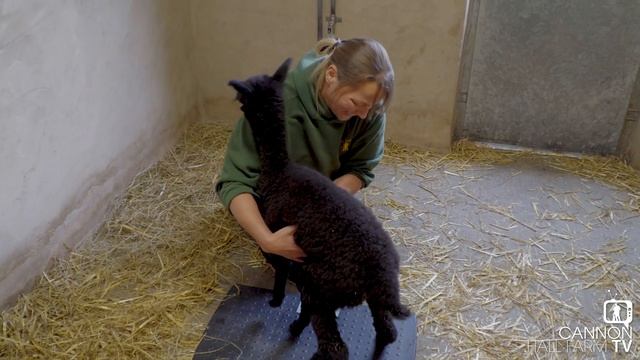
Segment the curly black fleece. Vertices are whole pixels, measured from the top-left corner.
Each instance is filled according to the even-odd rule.
[[[376,331],[376,349],[373,356],[378,357],[386,345],[396,340],[397,333],[391,317],[404,318],[410,314],[409,310],[399,302],[399,257],[390,238],[372,212],[349,193],[337,187],[332,181],[313,169],[289,161],[286,146],[282,94],[283,82],[290,63],[288,58],[272,77],[266,75],[254,76],[245,81],[232,80],[228,83],[237,90],[244,114],[251,127],[261,160],[261,171],[257,188],[261,213],[270,229],[275,231],[287,225],[296,224],[295,242],[308,254],[303,264],[298,265],[278,256],[265,254],[276,269],[276,278],[286,278],[289,266],[293,267],[291,277],[301,293],[302,309],[300,317],[290,325],[291,334],[296,337],[311,321],[318,340],[318,349],[313,359],[348,359],[348,350],[339,334],[334,313],[337,308],[359,305],[366,300],[371,310]],[[277,290],[271,305],[279,305],[278,292],[283,291],[285,280]]]

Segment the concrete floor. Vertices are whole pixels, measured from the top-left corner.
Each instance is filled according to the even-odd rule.
[[[375,211],[396,242],[403,258],[403,289],[405,300],[417,314],[419,325],[418,358],[486,359],[503,358],[617,358],[611,341],[603,355],[582,339],[574,338],[554,347],[539,340],[557,338],[560,327],[603,327],[603,302],[612,298],[630,300],[636,305],[635,318],[639,318],[640,228],[638,201],[627,192],[553,168],[541,159],[521,159],[505,165],[472,165],[464,168],[450,163],[433,169],[411,164],[381,164],[376,170],[376,181],[358,196]],[[269,288],[272,284],[271,270],[246,268],[242,284]],[[638,344],[634,340],[630,352],[619,358],[638,358]]]

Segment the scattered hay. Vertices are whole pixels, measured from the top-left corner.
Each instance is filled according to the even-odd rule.
[[[512,214],[509,206],[485,203],[461,185],[455,186],[464,197],[473,200],[474,208],[500,215],[507,225],[474,223],[466,219],[449,219],[445,209],[439,215],[444,219],[427,232],[422,240],[396,223],[385,224],[398,244],[404,246],[408,252],[401,269],[401,285],[404,298],[418,316],[418,332],[428,339],[430,353],[422,355],[426,358],[502,359],[552,357],[553,353],[537,353],[533,350],[551,336],[558,327],[573,324],[602,325],[586,315],[594,304],[581,304],[578,294],[598,288],[602,297],[603,290],[610,290],[621,298],[640,302],[640,288],[637,279],[639,266],[622,263],[614,257],[627,251],[626,239],[615,239],[603,244],[598,250],[547,251],[542,243],[556,240],[569,242],[573,250],[577,237],[570,230],[560,231],[548,226],[547,221],[578,222],[590,231],[593,225],[566,211],[551,211],[534,202],[530,208],[536,223],[529,223]],[[428,190],[430,179],[454,175],[463,182],[477,180],[478,176],[469,176],[467,170],[487,169],[521,160],[532,160],[539,164],[609,185],[628,193],[628,200],[616,202],[623,210],[639,212],[640,174],[618,159],[594,156],[568,157],[552,154],[495,150],[462,141],[455,145],[451,153],[444,155],[392,146],[387,147],[386,165],[399,167],[412,166],[406,177],[413,176],[416,187]],[[422,207],[407,209],[402,194],[394,194],[394,188],[387,188],[383,205],[403,214],[413,215],[433,211]],[[583,211],[588,201],[581,200],[574,192],[558,193],[543,186],[538,189],[562,206],[578,205]],[[466,227],[490,236],[487,244],[483,245],[470,238],[461,238],[455,234]],[[603,209],[595,218],[604,226],[615,223],[613,211],[592,202],[593,206]],[[509,231],[520,225],[534,233],[534,237],[519,239],[509,235]],[[446,207],[445,195],[429,189],[441,206]],[[573,351],[574,358],[591,358],[594,353]],[[505,248],[503,241],[507,239],[517,245]],[[464,255],[463,249],[469,250],[476,255]],[[637,354],[637,346],[631,354]]]
[[[584,155],[578,157],[549,152],[543,153],[531,151],[501,150],[492,149],[467,140],[461,140],[454,144],[450,153],[444,155],[427,151],[411,149],[395,144],[387,144],[385,151],[385,163],[390,164],[404,164],[411,165],[424,172],[435,169],[442,169],[457,176],[456,171],[468,169],[472,166],[476,168],[481,165],[489,166],[505,164],[509,164],[521,159],[532,159],[541,160],[549,167],[574,174],[587,179],[592,179],[628,191],[632,197],[629,207],[636,211],[640,211],[640,172],[617,157],[609,156]]]
[[[206,323],[204,316],[207,305],[224,297],[228,285],[241,276],[241,265],[259,262],[255,246],[243,234],[235,222],[216,200],[213,187],[222,158],[229,132],[218,127],[200,124],[189,129],[180,143],[166,158],[135,178],[111,218],[104,224],[93,241],[58,262],[44,274],[32,291],[23,295],[15,306],[2,314],[2,329],[0,333],[0,358],[21,358],[68,359],[72,358],[111,359],[140,358],[191,358]]]
[[[21,297],[16,305],[1,314],[0,358],[38,358],[55,359],[84,358],[191,358],[205,326],[207,307],[224,297],[228,285],[240,279],[244,266],[264,266],[264,261],[254,244],[216,200],[213,188],[230,132],[216,125],[198,123],[188,129],[180,143],[166,158],[137,177],[121,200],[111,219],[102,226],[95,239],[57,263],[43,275],[34,289]],[[419,318],[419,331],[439,339],[447,351],[433,358],[524,358],[527,340],[543,339],[551,328],[568,320],[581,320],[579,299],[560,299],[558,292],[565,289],[615,288],[621,296],[639,300],[640,283],[628,273],[640,273],[640,265],[629,266],[614,260],[613,256],[626,250],[627,244],[619,238],[598,251],[548,252],[539,244],[551,236],[567,241],[573,241],[573,235],[539,230],[535,224],[528,224],[497,204],[481,204],[477,197],[460,187],[461,191],[487,209],[511,221],[514,225],[487,224],[493,227],[470,225],[475,229],[494,238],[490,247],[459,238],[454,230],[463,225],[448,221],[428,237],[418,236],[413,228],[392,225],[399,218],[417,218],[426,213],[393,198],[393,187],[376,194],[371,189],[363,194],[366,204],[372,195],[386,196],[373,206],[386,209],[396,214],[384,224],[396,242],[408,253],[401,269],[403,297]],[[630,199],[619,204],[625,209],[640,212],[640,178],[637,172],[617,159],[596,157],[571,158],[522,152],[497,151],[479,147],[463,140],[447,155],[413,150],[387,143],[384,164],[412,167],[414,175],[428,181],[432,171],[447,171],[432,176],[452,176],[472,180],[478,179],[464,174],[465,169],[509,163],[521,158],[542,159],[551,167],[616,186],[629,192]],[[531,204],[539,220],[579,221],[571,214],[548,211]],[[513,239],[506,232],[517,224],[528,227],[539,235],[532,239]],[[421,184],[436,206],[445,207],[448,200]],[[506,250],[496,239],[510,239],[524,247],[517,250]],[[532,261],[531,249],[544,253],[544,260]],[[463,250],[475,253],[474,261],[458,257]],[[431,215],[446,218],[445,212]]]

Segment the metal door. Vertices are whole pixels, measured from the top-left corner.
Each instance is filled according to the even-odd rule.
[[[590,0],[469,0],[466,33],[456,115],[456,137],[467,137],[475,140],[553,150],[610,154],[616,150],[636,73],[640,64],[640,1]]]

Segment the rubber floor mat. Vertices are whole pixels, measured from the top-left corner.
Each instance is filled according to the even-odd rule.
[[[299,316],[296,311],[299,303],[299,293],[288,293],[280,307],[274,309],[267,304],[272,295],[270,290],[240,285],[238,288],[232,287],[226,299],[218,308],[209,322],[203,338],[197,348],[193,360],[221,359],[309,359],[316,350],[317,342],[311,323],[296,340],[291,340],[288,331],[289,324]],[[343,308],[338,317],[338,324],[341,335],[349,349],[349,359],[370,359],[374,349],[375,332],[371,315],[367,306],[364,304],[354,308]],[[413,314],[410,318],[403,320],[394,320],[398,333],[397,340],[385,348],[382,359],[389,360],[401,359],[405,360],[416,359],[416,320]]]

